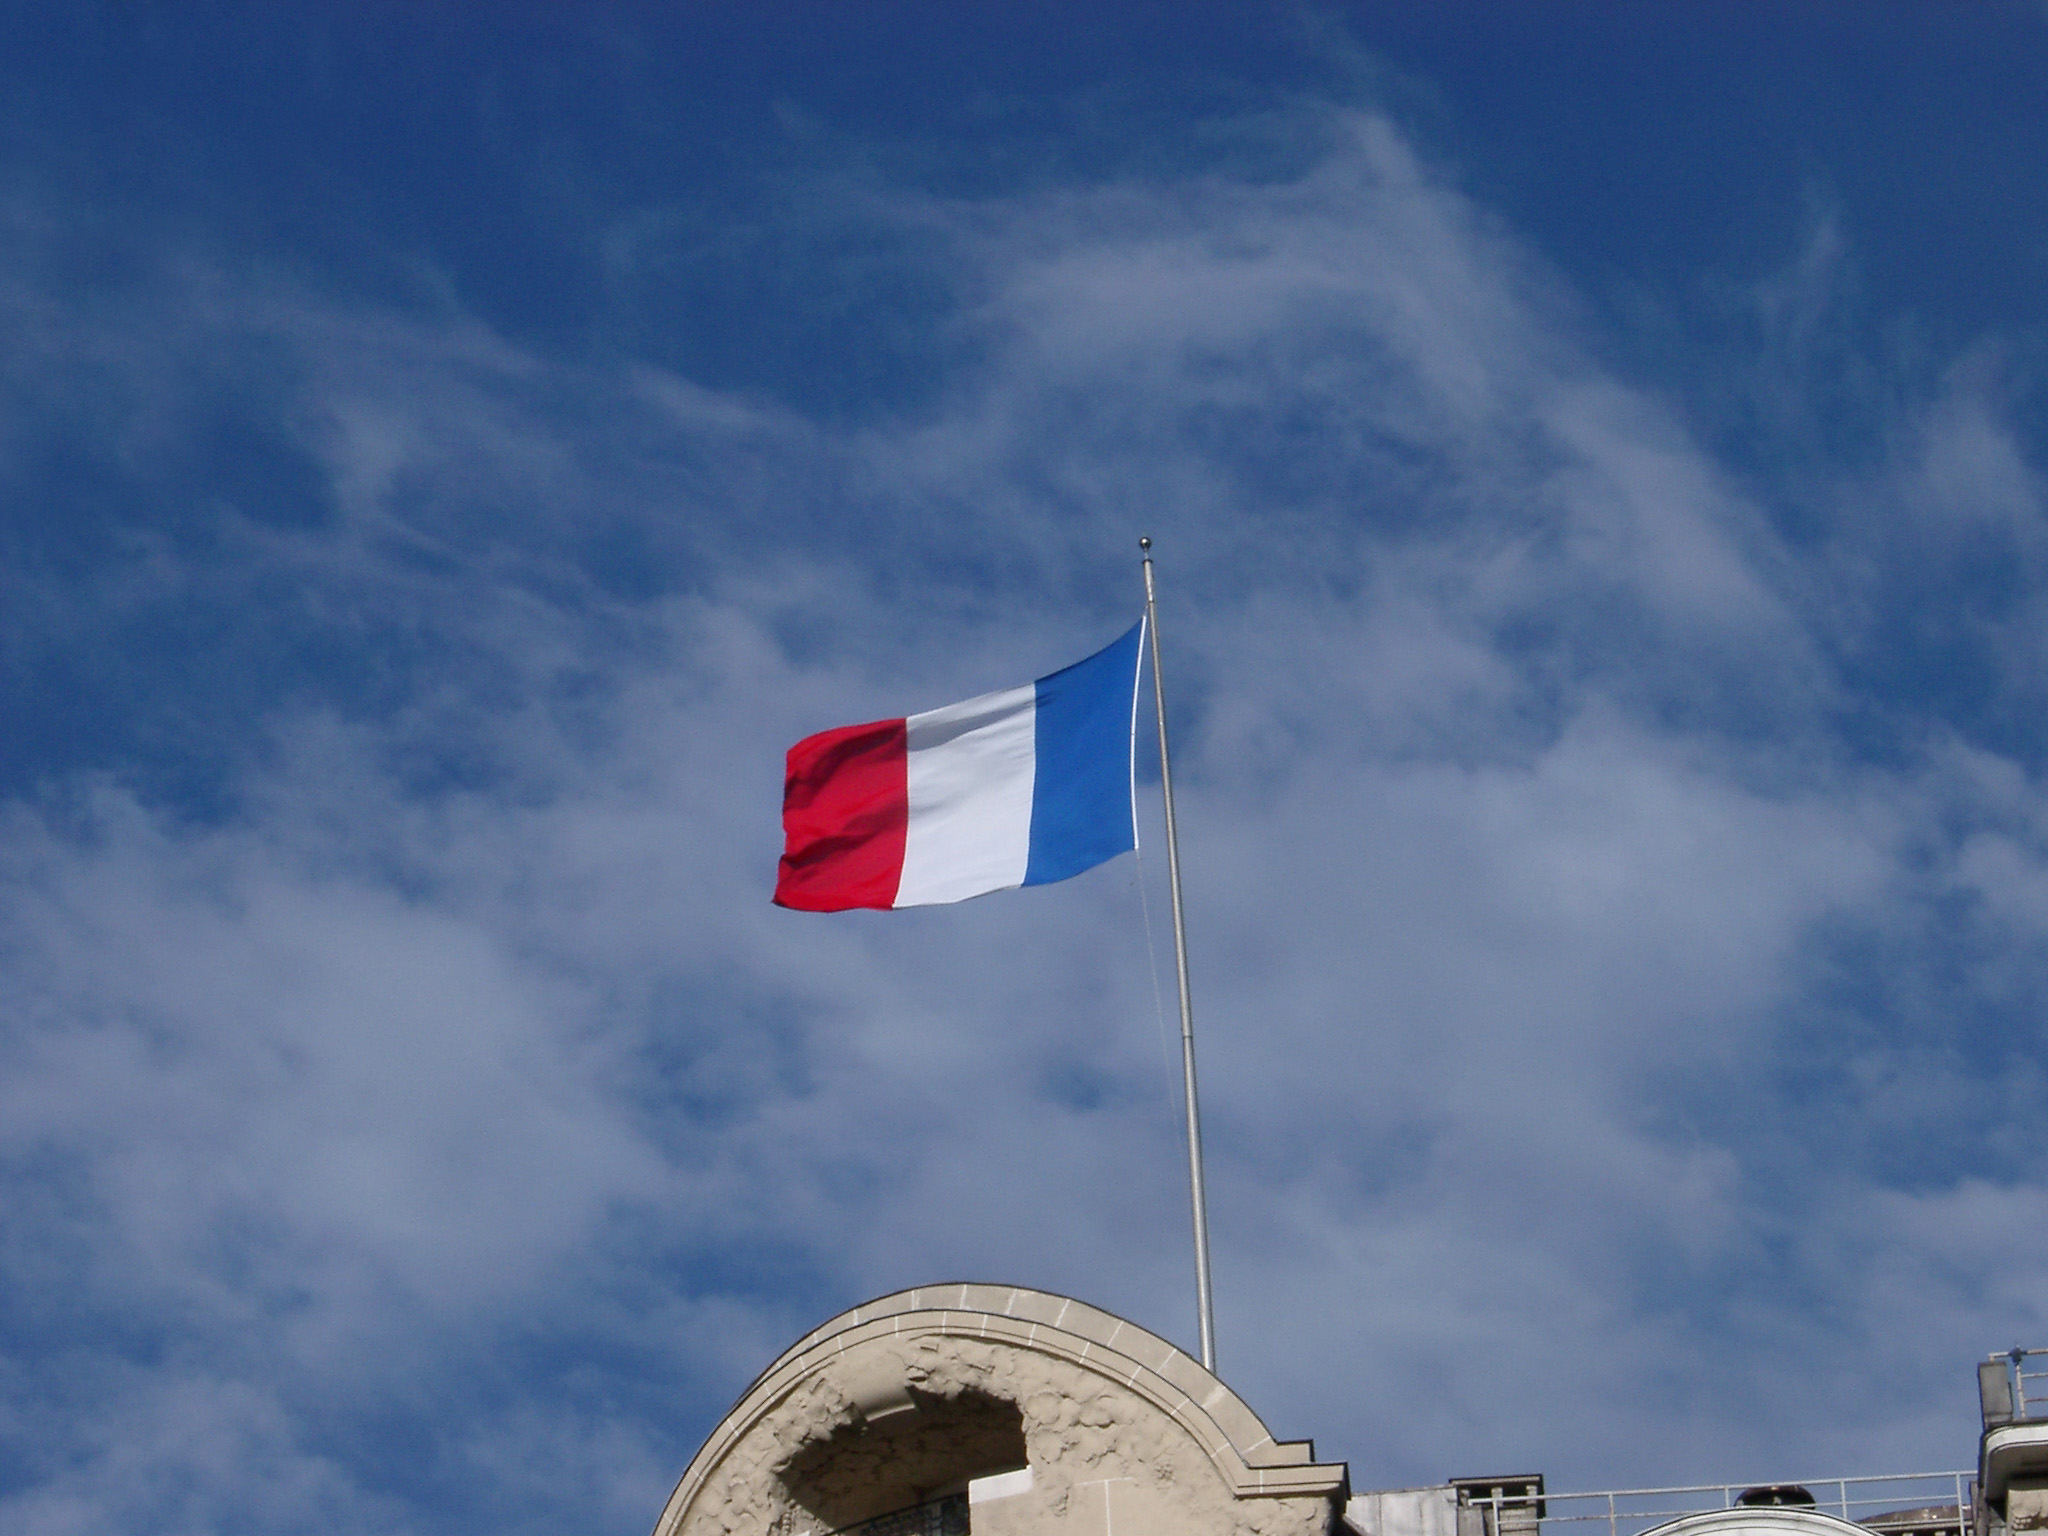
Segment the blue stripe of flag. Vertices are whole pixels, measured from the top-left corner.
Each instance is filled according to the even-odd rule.
[[[1098,653],[1035,682],[1035,769],[1028,858],[1024,886],[1064,880],[1136,846],[1131,776],[1132,737],[1142,623]]]

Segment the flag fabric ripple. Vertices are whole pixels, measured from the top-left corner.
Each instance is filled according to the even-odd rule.
[[[1143,621],[1107,648],[1031,684],[903,718],[828,730],[800,741],[787,754],[784,806],[785,845],[774,900],[786,908],[817,911],[944,904],[1000,890],[1064,880],[1136,846],[1133,761]]]

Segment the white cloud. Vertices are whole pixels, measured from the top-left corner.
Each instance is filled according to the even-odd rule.
[[[2048,1170],[2024,1138],[1995,1178],[1970,1144],[1934,1144],[1910,1174],[1804,1125],[1981,1085],[1936,1014],[2036,1000],[2048,861],[2028,774],[1921,726],[1892,758],[1859,755],[1836,724],[1853,700],[1828,665],[1868,583],[1893,579],[1881,541],[1789,549],[1666,405],[1593,362],[1563,287],[1371,114],[1305,115],[1299,175],[1080,186],[1006,201],[876,200],[946,247],[972,301],[951,322],[980,345],[915,416],[838,427],[635,365],[560,364],[453,315],[413,320],[278,285],[166,281],[164,314],[75,317],[99,355],[168,421],[189,385],[169,350],[282,356],[275,414],[324,475],[327,521],[281,528],[238,508],[218,544],[169,548],[131,608],[198,591],[257,618],[280,602],[347,667],[389,666],[371,700],[319,676],[269,694],[210,820],[80,779],[10,813],[0,903],[6,1062],[0,1145],[28,1202],[3,1272],[49,1296],[66,1343],[120,1377],[52,1409],[67,1369],[22,1345],[10,1412],[56,1415],[18,1514],[25,1530],[197,1528],[224,1514],[278,1528],[447,1528],[434,1490],[380,1486],[368,1423],[423,1424],[479,1484],[474,1519],[632,1529],[732,1392],[816,1311],[918,1279],[1001,1278],[1065,1288],[1185,1334],[1181,1169],[1129,866],[955,910],[820,920],[768,908],[780,750],[807,729],[921,707],[1037,674],[1112,632],[1136,598],[1116,566],[1141,523],[1160,536],[1178,725],[1228,1373],[1285,1433],[1312,1433],[1369,1484],[1534,1457],[1577,1478],[1744,1476],[1747,1456],[1847,1455],[1809,1410],[1881,1359],[1918,1384],[1858,1432],[1908,1461],[1963,1459],[1970,1425],[1926,1410],[1996,1330],[2039,1325],[2024,1292],[1967,1280],[2039,1202]],[[1967,495],[2030,516],[2025,462],[1978,411],[1946,403],[1923,416],[1924,450],[1885,485],[1908,510]],[[1798,1077],[1804,1032],[1857,1005],[1878,1016],[1863,1078],[1814,1091]],[[1930,1013],[1842,1003],[1830,955],[1875,934],[1868,983],[1927,989]],[[1950,974],[1926,912],[1961,891],[1984,974]],[[210,1490],[180,1512],[137,1513],[166,1476]],[[1900,1084],[1915,1053],[1948,1051],[1949,1084]],[[578,1355],[576,1370],[504,1365],[525,1348]],[[1686,1424],[1689,1463],[1659,1451],[1658,1419]]]

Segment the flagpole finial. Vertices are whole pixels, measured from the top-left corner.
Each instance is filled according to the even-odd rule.
[[[1148,535],[1140,535],[1139,544],[1141,551],[1150,552],[1152,541]]]

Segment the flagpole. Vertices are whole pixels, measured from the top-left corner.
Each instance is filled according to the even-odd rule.
[[[1213,1372],[1216,1366],[1209,1247],[1190,992],[1174,802],[1163,699],[1163,682],[1150,537],[1140,538],[1158,731],[1179,998],[1200,1339],[1203,1366]]]

